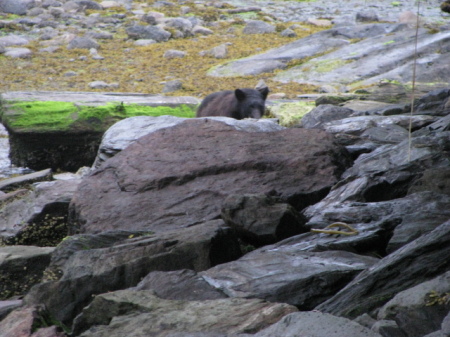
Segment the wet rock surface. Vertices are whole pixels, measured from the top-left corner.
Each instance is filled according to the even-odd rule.
[[[269,120],[189,119],[162,117],[124,119],[106,131],[100,149],[88,162],[93,167],[78,175],[50,173],[43,182],[15,185],[17,180],[0,182],[12,188],[0,193],[0,235],[7,245],[0,248],[5,257],[0,263],[2,294],[0,305],[0,337],[137,336],[205,337],[296,336],[300,333],[317,337],[342,336],[442,337],[449,334],[449,269],[450,244],[449,181],[449,92],[447,79],[448,29],[442,21],[449,17],[439,11],[439,2],[430,0],[423,8],[419,33],[418,91],[412,115],[409,87],[410,72],[414,31],[414,4],[410,1],[363,3],[359,1],[231,1],[235,9],[221,3],[196,2],[206,8],[219,7],[224,13],[271,14],[264,25],[244,19],[250,30],[281,29],[280,22],[293,20],[334,27],[285,47],[222,65],[239,68],[237,73],[279,70],[271,75],[282,80],[301,69],[293,80],[319,83],[321,94],[307,95],[318,107],[288,129]],[[100,40],[116,38],[106,30],[119,29],[130,10],[142,21],[143,30],[129,25],[129,39],[139,38],[138,33],[149,34],[162,41],[136,40],[140,43],[164,44],[168,33],[179,38],[203,38],[215,34],[189,13],[189,5],[184,3],[183,16],[162,20],[157,8],[172,6],[172,2],[152,2],[153,13],[131,1],[0,1],[0,10],[26,17],[0,21],[1,29],[11,29],[17,24],[39,34],[41,40],[88,47],[97,40],[98,50],[86,50],[93,62],[104,62]],[[158,105],[178,98],[86,92],[83,99],[104,103],[125,98],[133,102],[143,99]],[[11,58],[9,48],[27,48],[29,35],[0,37],[0,52]],[[92,32],[75,41],[76,34],[61,35],[59,30],[75,24]],[[314,57],[290,72],[280,71],[299,55]],[[123,14],[106,17],[88,11],[102,11],[110,6],[127,9]],[[338,94],[352,89],[353,80],[378,84],[350,94]],[[48,93],[48,99],[70,100],[80,93],[58,93]],[[282,96],[279,92],[269,104],[274,106]],[[107,88],[116,88],[116,84],[103,81]],[[215,50],[213,58],[219,57],[224,50]],[[35,98],[43,93],[25,93]],[[56,239],[51,235],[63,228]],[[354,66],[359,75],[351,75]]]

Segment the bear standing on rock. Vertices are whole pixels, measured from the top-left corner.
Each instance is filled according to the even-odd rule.
[[[269,92],[269,88],[265,87],[260,89],[250,89],[248,88],[216,92],[209,95],[203,100],[197,111],[197,117],[220,116],[231,117],[240,120],[246,118],[252,118],[259,119],[264,115],[265,109],[265,101]]]

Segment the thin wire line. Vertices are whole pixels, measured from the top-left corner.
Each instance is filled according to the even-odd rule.
[[[415,44],[413,64],[412,85],[411,102],[411,106],[409,126],[408,147],[408,163],[411,159],[411,150],[412,134],[411,136],[412,130],[412,121],[414,110],[415,87],[416,74],[417,58],[418,34],[419,26],[420,4],[420,0],[417,0],[417,16],[416,25],[415,40]]]

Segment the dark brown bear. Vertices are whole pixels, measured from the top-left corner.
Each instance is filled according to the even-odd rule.
[[[270,90],[266,87],[257,90],[248,88],[240,89],[216,92],[209,95],[203,100],[197,111],[197,117],[216,116],[220,116],[231,117],[237,119],[252,118],[259,119],[264,115],[265,109],[265,101]]]

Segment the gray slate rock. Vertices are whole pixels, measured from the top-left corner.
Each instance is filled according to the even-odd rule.
[[[447,221],[431,232],[417,239],[381,260],[370,268],[364,271],[333,297],[316,307],[320,311],[350,318],[354,318],[365,312],[369,312],[383,305],[400,292],[429,280],[449,270],[450,266],[450,231],[450,221]]]
[[[16,246],[2,246],[0,249],[0,268],[1,272],[0,293],[0,299],[2,300],[25,294],[32,286],[41,281],[45,268],[49,265],[51,255],[54,250],[53,247]]]
[[[339,120],[352,116],[355,112],[351,109],[347,108],[329,104],[321,104],[303,116],[300,122],[300,126],[306,128],[319,128],[323,129],[324,124],[332,121]]]
[[[357,159],[352,167],[344,173],[343,177],[358,176],[362,176],[370,174],[380,173],[414,164],[424,164],[434,156],[434,164],[436,167],[440,161],[443,165],[448,158],[448,144],[450,144],[450,130],[436,134],[427,136],[415,137],[411,139],[411,145],[407,139],[396,145],[384,145],[379,147],[371,153],[362,155]]]
[[[193,301],[214,300],[212,299],[228,298],[225,294],[210,285],[200,276],[193,270],[182,269],[181,270],[165,272],[161,271],[155,271],[151,272],[135,287],[130,289],[137,290],[152,290],[159,298],[175,300]]]
[[[372,37],[366,37],[361,41],[340,48],[323,56],[313,58],[299,66],[291,68],[287,71],[277,73],[273,80],[284,82],[291,81],[316,85],[329,84],[337,86],[356,82],[358,86],[376,84],[385,79],[396,78],[402,83],[409,83],[412,79],[412,61],[414,53],[415,30],[406,31],[401,30],[392,34],[386,33]],[[448,74],[448,70],[444,68],[445,61],[448,57],[447,53],[439,54],[440,47],[449,41],[450,35],[448,31],[431,35],[425,30],[420,30],[418,41],[419,48],[417,53],[425,55],[417,59],[418,65],[416,79],[417,83],[432,83],[433,79],[438,83],[446,83],[445,78]],[[354,27],[348,27],[349,35],[344,34],[341,30],[335,37],[350,38],[362,38],[358,34],[354,34]],[[427,67],[427,62],[433,62],[433,68]]]
[[[294,307],[286,304],[270,303],[255,299],[221,299],[205,301],[186,301],[166,300],[156,297],[149,291],[143,291],[122,290],[96,296],[92,303],[84,309],[82,313],[75,321],[73,329],[76,335],[87,329],[80,337],[114,337],[125,336],[129,337],[148,336],[162,337],[169,336],[218,336],[215,334],[234,334],[246,332],[255,333],[271,324],[276,322],[286,315],[298,310]]]
[[[398,325],[406,336],[411,337],[420,337],[435,331],[440,330],[444,319],[450,311],[450,303],[448,299],[450,292],[450,271],[445,273],[429,281],[420,284],[399,293],[392,299],[382,307],[378,313],[378,319],[387,320],[394,320]]]
[[[396,250],[424,234],[430,232],[450,217],[450,200],[448,195],[425,191],[409,195],[403,198],[397,198],[389,201],[365,203],[346,200],[345,193],[352,188],[352,183],[358,188],[365,183],[364,179],[357,179],[343,188],[334,190],[322,201],[306,210],[305,214],[309,219],[309,225],[320,229],[334,222],[345,222],[357,228],[362,228],[363,232],[379,231],[381,245],[389,252]],[[362,238],[355,237],[345,239],[351,241]],[[328,204],[332,199],[336,200]]]
[[[273,302],[279,302],[292,304],[303,310],[310,310],[333,295],[358,274],[378,261],[374,258],[341,251],[306,252],[294,245],[276,246],[269,246],[250,252],[238,260],[219,265],[201,273],[202,277],[211,285],[222,291],[230,297],[249,298],[258,298]]]
[[[257,246],[273,243],[285,238],[308,231],[308,228],[303,225],[306,223],[306,218],[295,210],[292,206],[286,203],[280,203],[276,198],[264,195],[230,195],[225,200],[222,207],[221,216],[225,223],[236,230],[236,231],[245,241]]]
[[[348,44],[347,40],[340,38],[334,38],[330,32],[327,31],[313,34],[303,39],[298,40],[278,48],[272,49],[265,53],[252,56],[239,60],[230,62],[210,70],[208,73],[209,76],[220,77],[231,77],[249,75],[256,75],[267,72],[271,72],[277,69],[283,69],[287,67],[287,63],[294,59],[300,59],[310,57],[316,54],[323,53]]]
[[[325,219],[334,218],[340,218],[340,221],[332,221],[321,223],[306,223],[312,229],[324,229],[324,227],[343,220],[359,233],[356,235],[333,235],[321,233],[310,232],[303,234],[297,235],[279,242],[273,245],[273,249],[282,248],[289,249],[288,246],[294,246],[301,251],[312,252],[334,250],[341,250],[363,255],[374,256],[384,256],[387,243],[393,232],[396,226],[400,223],[401,219],[394,216],[391,218],[381,218],[366,222],[356,218],[352,218],[350,214],[346,214],[346,205],[344,205],[341,214],[333,214],[331,209],[331,214],[324,216]],[[344,228],[331,228],[337,230],[344,231]]]
[[[341,317],[337,317],[326,313],[316,312],[300,312],[287,315],[278,322],[267,328],[251,336],[258,337],[272,337],[276,336],[291,337],[303,336],[314,337],[380,337],[383,336],[372,331],[353,321]]]
[[[449,105],[450,97],[450,89],[445,88],[443,89],[433,90],[429,92],[423,96],[414,103],[414,112],[417,114],[430,114],[436,116],[447,116],[450,111],[450,103]]]
[[[180,230],[158,234],[147,232],[132,232],[122,231],[93,235],[75,235],[62,242],[58,247],[46,272],[51,277],[44,283],[39,284],[32,288],[25,298],[26,304],[44,304],[56,319],[65,322],[71,321],[80,310],[84,306],[91,301],[94,295],[135,286],[151,271],[163,270],[168,271],[172,270],[189,269],[199,271],[207,269],[214,265],[234,260],[240,256],[240,249],[236,238],[229,228],[225,227],[222,220],[215,220]]]
[[[34,239],[30,233],[39,232],[41,226],[46,226],[49,231],[48,235],[56,234],[56,228],[67,230],[67,227],[61,225],[60,221],[50,221],[49,219],[63,218],[65,223],[67,220],[67,210],[71,199],[81,180],[80,178],[67,181],[59,181],[43,182],[34,186],[32,190],[27,192],[19,198],[1,204],[0,209],[2,216],[2,220],[0,223],[0,238],[11,243],[18,239],[21,240],[27,240],[27,244],[37,244],[37,242],[29,242]],[[58,234],[65,236],[62,232]]]
[[[417,180],[412,184],[408,191],[408,194],[411,194],[424,191],[433,191],[439,193],[450,195],[450,168],[443,167],[441,168],[432,168],[428,170],[424,171],[423,175]]]
[[[52,179],[52,173],[51,169],[47,169],[41,171],[35,172],[6,179],[0,181],[0,191],[11,191],[25,185],[31,184],[37,182],[44,181]]]
[[[0,321],[1,321],[12,311],[22,306],[23,305],[23,301],[21,300],[6,300],[4,301],[0,301]]]

